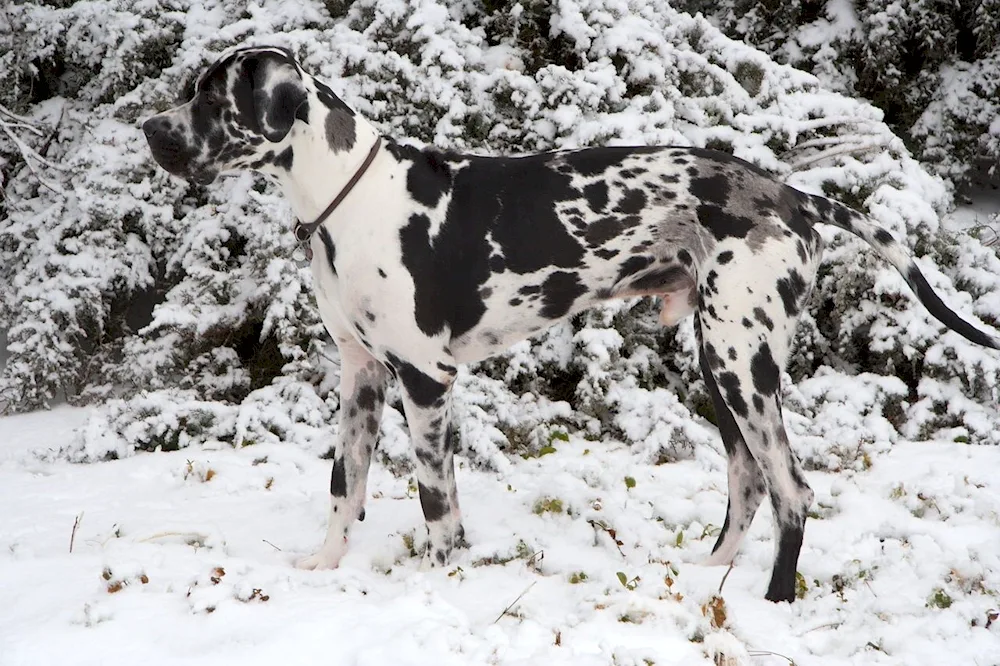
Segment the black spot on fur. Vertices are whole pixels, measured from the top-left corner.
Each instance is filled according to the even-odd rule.
[[[329,267],[333,275],[336,277],[337,273],[335,265],[336,251],[334,243],[327,229],[321,225],[318,231],[318,235],[324,247]]]
[[[427,408],[435,405],[445,394],[447,390],[447,386],[436,381],[409,363],[401,359],[391,352],[386,352],[386,358],[389,364],[394,370],[411,400],[419,407]]]
[[[784,306],[785,314],[789,316],[793,316],[798,314],[800,307],[800,301],[806,290],[806,284],[801,274],[795,269],[790,269],[787,277],[778,279],[776,286]]]
[[[711,292],[717,294],[718,290],[716,284],[718,273],[714,270],[710,270],[706,277],[706,285]]]
[[[773,321],[767,315],[765,311],[761,307],[756,307],[753,311],[755,320],[765,326],[769,331],[773,331],[774,327]]]
[[[732,251],[727,250],[722,252],[717,256],[717,260],[719,264],[723,265],[727,264],[732,260],[734,255]]]
[[[893,237],[890,232],[882,228],[878,228],[874,233],[874,237],[876,241],[884,246],[892,244],[894,241]]]
[[[772,395],[778,392],[780,381],[780,370],[776,364],[769,346],[767,342],[763,342],[751,360],[751,371],[755,387],[759,393],[766,395]]]
[[[401,161],[410,161],[411,164],[407,171],[407,190],[414,200],[430,208],[435,207],[439,201],[452,187],[452,171],[444,154],[433,150],[421,150],[415,147],[388,142],[385,149]]]
[[[607,184],[603,181],[598,181],[583,188],[583,194],[591,210],[595,212],[602,212],[607,205],[609,200]]]
[[[464,239],[460,237],[442,239],[445,229],[439,235],[433,248],[429,235],[430,221],[426,215],[416,213],[399,232],[402,251],[402,262],[414,280],[414,316],[420,330],[427,335],[436,335],[448,327],[453,337],[461,336],[478,323],[486,309],[479,292],[479,286],[488,279],[490,272],[487,260],[489,247],[484,236],[473,235]],[[441,243],[450,243],[457,251],[448,254],[441,248]]]
[[[601,248],[594,251],[594,255],[601,259],[608,260],[612,259],[620,253],[620,251],[615,249]]]
[[[273,161],[274,166],[280,168],[287,170],[291,170],[293,165],[294,155],[292,146],[289,146],[275,157]]]
[[[748,417],[748,408],[742,394],[740,381],[734,373],[730,372],[723,372],[718,375],[718,379],[720,387],[725,394],[725,398],[727,403],[736,414],[743,418]]]
[[[763,414],[764,408],[764,403],[762,398],[759,394],[755,393],[752,397],[752,402],[755,409],[758,414]]]
[[[585,230],[584,237],[590,247],[596,247],[602,245],[608,241],[619,236],[622,232],[624,227],[621,221],[617,218],[608,216],[602,218],[586,226]]]
[[[711,204],[700,204],[696,210],[698,219],[702,226],[711,233],[719,241],[729,238],[745,238],[753,226],[753,220],[744,216],[734,215],[722,207]]]
[[[356,138],[356,123],[352,113],[348,113],[343,110],[332,110],[327,114],[324,124],[326,139],[331,150],[336,153],[348,151],[355,146]]]
[[[566,315],[570,310],[577,298],[586,293],[587,289],[581,282],[578,274],[562,271],[558,271],[549,275],[543,283],[541,291],[543,302],[543,306],[539,312],[542,317],[549,319],[556,319]]]
[[[363,386],[358,390],[356,400],[359,407],[367,411],[373,411],[376,407],[376,392],[372,386]]]
[[[642,190],[634,189],[627,189],[615,209],[615,211],[626,215],[634,215],[639,213],[645,206],[647,202],[646,194]]]
[[[677,254],[677,257],[680,262],[686,266],[692,266],[692,258],[689,252],[685,249],[681,249]]]
[[[717,207],[724,208],[728,202],[730,189],[729,179],[722,172],[717,174],[692,179],[689,186],[689,192],[704,204],[713,204]]]
[[[616,282],[620,282],[626,278],[635,274],[649,267],[654,261],[653,257],[646,255],[637,255],[627,258],[620,266]]]
[[[813,234],[812,227],[807,217],[803,212],[800,206],[796,206],[792,200],[796,196],[791,189],[786,187],[784,201],[787,205],[779,210],[789,229],[800,236],[802,239],[809,240]]]
[[[346,476],[344,466],[344,459],[339,456],[335,458],[331,474],[330,489],[330,495],[341,498],[346,496]]]
[[[440,520],[449,509],[446,496],[442,490],[418,483],[419,496],[422,509],[426,522],[434,522]]]

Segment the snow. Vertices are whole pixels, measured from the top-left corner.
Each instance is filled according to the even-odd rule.
[[[726,623],[713,629],[706,606],[718,590],[726,570],[696,564],[708,554],[725,508],[725,470],[717,438],[683,461],[650,466],[643,453],[613,441],[553,440],[555,452],[538,458],[511,457],[502,471],[475,468],[459,457],[458,481],[469,545],[446,569],[422,573],[405,540],[422,545],[422,518],[410,475],[395,476],[378,462],[372,470],[365,521],[356,525],[348,555],[336,571],[304,572],[291,567],[292,560],[316,547],[324,531],[328,463],[291,442],[139,454],[120,460],[75,465],[45,454],[60,448],[89,417],[88,409],[65,407],[0,419],[0,584],[5,602],[0,610],[0,663],[11,666],[58,663],[241,664],[785,664],[785,656],[798,664],[1000,664],[1000,623],[985,629],[1000,589],[1000,499],[995,448],[943,442],[898,442],[881,448],[859,471],[806,473],[817,494],[799,567],[807,590],[793,606],[763,601],[773,547],[769,511],[763,509],[722,589]],[[828,376],[817,390],[837,393]]]

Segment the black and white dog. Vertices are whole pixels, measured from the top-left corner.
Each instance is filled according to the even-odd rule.
[[[416,457],[420,499],[429,535],[423,566],[443,566],[463,537],[453,464],[459,436],[451,415],[451,389],[458,364],[484,359],[562,319],[607,299],[654,295],[662,300],[661,322],[669,326],[694,313],[702,372],[713,400],[728,459],[728,514],[709,563],[731,562],[763,497],[769,496],[775,519],[775,559],[766,599],[791,602],[807,511],[813,498],[783,427],[779,381],[800,312],[809,297],[822,250],[815,223],[832,224],[864,239],[902,273],[920,301],[940,322],[976,343],[998,349],[998,341],[962,320],[935,295],[904,246],[856,211],[825,198],[804,194],[776,181],[759,168],[721,152],[683,147],[608,147],[511,157],[471,156],[405,146],[386,139],[281,48],[257,47],[233,50],[199,76],[191,101],[147,120],[142,126],[156,161],[170,173],[205,185],[226,169],[255,169],[275,177],[301,221],[295,233],[310,244],[319,311],[341,354],[341,432],[332,469],[329,527],[321,549],[298,563],[303,568],[335,568],[345,552],[351,523],[363,515],[366,480],[390,374],[399,379]]]

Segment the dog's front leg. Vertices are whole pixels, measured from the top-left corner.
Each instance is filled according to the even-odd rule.
[[[452,386],[456,372],[453,359],[415,365],[389,354],[389,363],[399,378],[402,389],[404,409],[416,455],[419,497],[428,532],[428,542],[421,566],[425,569],[447,565],[453,548],[463,543],[464,535],[459,508],[453,458],[459,444],[458,429],[452,421]]]
[[[305,569],[335,568],[346,551],[349,531],[355,519],[363,519],[367,477],[372,453],[375,445],[384,404],[384,390],[388,375],[388,370],[352,337],[336,339],[341,359],[339,442],[336,448],[330,483],[330,511],[326,538],[319,551],[299,561],[296,566]]]

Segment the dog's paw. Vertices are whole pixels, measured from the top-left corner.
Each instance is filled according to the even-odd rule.
[[[345,552],[346,548],[330,549],[323,547],[314,554],[300,559],[295,562],[295,567],[302,570],[316,570],[333,569],[337,568]]]
[[[429,571],[433,569],[445,567],[449,562],[450,556],[450,552],[440,549],[428,547],[425,551],[420,563],[419,570],[423,572]]]

